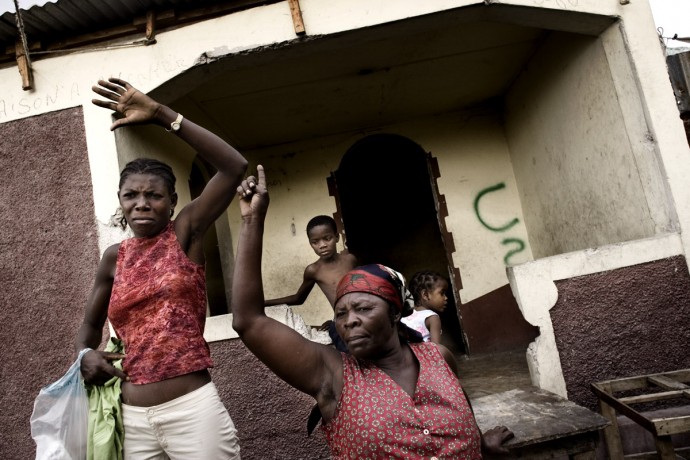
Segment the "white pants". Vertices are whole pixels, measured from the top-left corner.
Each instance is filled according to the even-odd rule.
[[[219,396],[214,383],[210,382],[197,390],[162,404],[149,407],[132,406],[123,404],[122,409],[124,428],[124,459],[129,460],[163,460],[167,459],[194,460],[240,460],[240,450],[235,427]]]

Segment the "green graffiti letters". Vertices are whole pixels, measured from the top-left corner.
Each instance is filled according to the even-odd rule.
[[[483,196],[489,193],[497,191],[506,188],[505,183],[502,182],[493,186],[486,188],[480,192],[477,196],[474,201],[474,207],[476,215],[480,222],[488,229],[492,231],[498,232],[502,232],[508,230],[519,222],[519,219],[515,218],[511,221],[504,225],[499,227],[495,227],[488,224],[481,216],[479,210],[479,202]]]
[[[509,265],[509,259],[514,255],[521,252],[525,249],[525,243],[521,239],[513,238],[507,238],[501,241],[503,245],[516,244],[518,247],[508,251],[504,257],[504,261],[505,265]]]
[[[508,230],[519,223],[519,219],[515,218],[501,226],[492,226],[483,219],[479,210],[479,201],[487,194],[501,190],[507,186],[502,182],[486,188],[479,192],[474,201],[474,207],[475,213],[480,223],[489,230],[495,232],[503,232]],[[513,244],[517,246],[507,252],[503,259],[506,266],[509,265],[509,259],[516,254],[523,251],[526,246],[523,240],[516,238],[506,238],[502,240],[502,245],[509,245]]]

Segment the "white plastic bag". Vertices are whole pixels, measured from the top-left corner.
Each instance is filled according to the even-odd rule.
[[[41,389],[34,403],[34,409],[30,419],[31,434],[37,446],[36,460],[86,460],[87,452],[88,420],[89,403],[80,370],[81,359],[86,352],[91,350],[87,348],[81,351],[78,357],[64,376],[57,381]]]

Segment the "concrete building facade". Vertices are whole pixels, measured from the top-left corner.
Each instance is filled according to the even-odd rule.
[[[429,267],[450,277],[453,303],[443,318],[445,341],[457,352],[471,355],[524,348],[534,384],[594,409],[595,401],[587,386],[597,380],[690,367],[684,345],[690,337],[690,278],[686,256],[690,243],[690,154],[648,3],[643,0],[448,0],[438,1],[303,0],[270,2],[220,2],[237,8],[193,22],[163,27],[144,44],[136,33],[94,42],[84,49],[36,55],[31,63],[32,89],[25,92],[16,62],[0,64],[0,151],[4,297],[0,339],[16,353],[2,361],[1,403],[15,410],[0,412],[0,457],[25,459],[33,454],[27,423],[38,388],[59,378],[74,357],[73,344],[99,255],[111,244],[128,236],[112,223],[120,168],[139,155],[160,158],[175,168],[181,204],[189,202],[211,173],[182,143],[163,130],[139,127],[109,132],[110,113],[91,104],[91,87],[99,78],[120,77],[228,140],[245,154],[254,170],[259,163],[266,167],[271,197],[264,249],[263,273],[266,298],[292,294],[301,283],[304,267],[314,260],[304,229],[311,216],[334,215],[348,247],[364,261],[387,263],[408,276]],[[245,458],[327,458],[321,436],[306,437],[305,423],[312,402],[280,382],[247,352],[230,326],[234,237],[240,225],[237,204],[232,204],[209,240],[209,316],[206,333],[216,364],[212,375],[240,432]],[[270,311],[310,335],[309,327],[332,317],[325,297],[315,290],[304,306]],[[152,17],[166,16],[151,3]]]

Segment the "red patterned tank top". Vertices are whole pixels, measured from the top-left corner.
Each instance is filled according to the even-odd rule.
[[[409,396],[394,380],[377,367],[343,353],[343,390],[333,418],[323,429],[334,459],[388,459],[393,458],[416,459],[481,459],[481,437],[473,415],[456,376],[451,371],[436,345],[432,343],[409,344],[417,359],[420,367],[414,398]]]
[[[148,238],[130,238],[120,243],[108,313],[109,318],[119,338],[123,340],[126,356],[123,362],[123,369],[135,384],[151,383],[212,367],[209,347],[203,337],[206,315],[205,271],[203,266],[192,262],[183,251],[176,237],[172,221],[167,228],[156,236]]]

